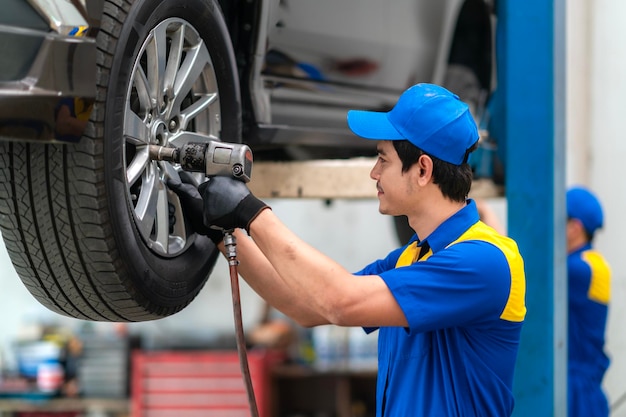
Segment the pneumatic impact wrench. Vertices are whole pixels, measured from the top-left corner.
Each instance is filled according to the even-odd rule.
[[[206,177],[221,176],[230,176],[246,183],[250,181],[253,159],[251,150],[247,145],[213,141],[207,142],[192,142],[185,144],[178,148],[149,145],[148,150],[150,159],[170,162],[178,164],[185,171],[204,173]],[[245,345],[245,338],[243,334],[243,329],[237,268],[238,262],[236,255],[236,240],[233,234],[233,230],[224,230],[225,255],[229,265],[237,345],[240,365],[246,388],[251,415],[253,417],[259,417],[258,409],[253,390]]]
[[[247,145],[214,141],[207,142],[190,142],[177,148],[152,145],[148,147],[150,159],[178,163],[183,170],[193,172],[203,172],[207,177],[218,176],[231,176],[246,183],[250,181],[253,159],[251,150]]]

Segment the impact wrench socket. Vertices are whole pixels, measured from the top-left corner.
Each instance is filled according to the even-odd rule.
[[[252,151],[247,145],[214,141],[206,142],[190,142],[177,148],[154,145],[148,145],[149,159],[178,163],[183,170],[193,172],[203,172],[207,177],[220,176],[231,176],[246,183],[250,181],[253,161]]]

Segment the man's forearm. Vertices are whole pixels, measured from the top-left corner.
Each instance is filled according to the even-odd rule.
[[[293,302],[313,313],[310,317],[323,318],[323,322],[314,324],[329,323],[344,326],[363,326],[367,327],[396,326],[406,327],[408,323],[402,310],[383,279],[377,275],[355,276],[339,264],[299,238],[292,232],[269,210],[264,210],[250,225],[250,233],[257,246],[280,278],[281,285],[289,289],[288,296],[292,298]]]
[[[311,307],[297,292],[292,285],[281,277],[255,243],[242,230],[236,231],[238,258],[240,262],[238,269],[240,274],[252,289],[271,305],[303,326],[310,326],[324,324],[328,324],[328,321],[318,314]]]
[[[306,300],[306,304],[325,320],[332,323],[336,322],[334,315],[341,311],[337,307],[338,298],[345,299],[345,291],[337,291],[342,284],[353,280],[352,274],[340,265],[299,238],[292,232],[269,210],[264,210],[251,225],[250,232],[256,244],[282,279],[286,286],[290,286],[292,294],[299,300]]]

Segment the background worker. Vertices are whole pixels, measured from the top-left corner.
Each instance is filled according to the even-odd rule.
[[[611,272],[608,263],[600,253],[593,249],[592,244],[594,233],[603,226],[603,211],[600,203],[596,196],[586,188],[577,186],[569,189],[566,195],[567,217],[566,233],[569,299],[568,318],[568,405],[570,417],[605,417],[609,415],[608,401],[602,389],[602,381],[610,361],[604,351],[605,334],[610,296],[610,288]]]
[[[466,160],[478,141],[477,128],[467,106],[449,91],[431,84],[418,84],[404,92],[389,113],[354,111],[348,112],[348,123],[353,132],[364,138],[377,140],[378,158],[370,174],[378,189],[379,212],[389,215],[405,215],[416,234],[407,245],[397,249],[354,274],[300,239],[284,225],[267,205],[252,195],[244,183],[227,177],[214,177],[200,187],[204,200],[203,214],[204,224],[224,229],[246,228],[252,240],[239,229],[236,233],[240,273],[252,288],[272,305],[305,327],[327,324],[364,327],[367,332],[379,331],[377,398],[377,416],[509,416],[513,409],[512,384],[521,328],[525,315],[525,282],[523,261],[513,240],[500,234],[480,221],[475,203],[467,198],[472,183],[472,171]],[[172,189],[197,208],[199,195],[183,184],[171,183]]]

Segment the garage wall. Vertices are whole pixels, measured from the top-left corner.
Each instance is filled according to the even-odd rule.
[[[597,192],[604,205],[605,213],[605,229],[598,235],[596,245],[607,257],[613,269],[612,298],[607,339],[607,351],[613,360],[605,379],[605,386],[614,409],[612,417],[626,417],[626,334],[623,321],[626,317],[626,258],[623,253],[623,235],[626,230],[626,219],[624,215],[626,200],[622,179],[626,177],[626,141],[624,134],[626,83],[626,29],[623,18],[626,14],[626,2],[619,0],[577,0],[567,2],[569,10],[568,85],[568,182],[587,184]]]

